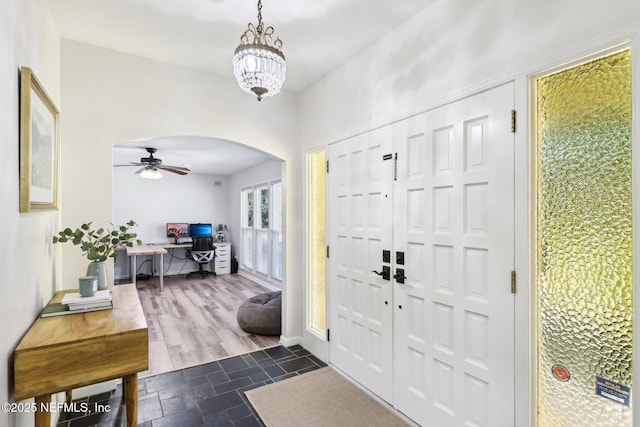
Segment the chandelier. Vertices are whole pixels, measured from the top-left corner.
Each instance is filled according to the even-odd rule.
[[[248,23],[248,28],[240,37],[241,43],[235,50],[233,58],[234,74],[242,90],[256,95],[259,102],[263,96],[273,96],[280,92],[281,87],[285,79],[286,68],[285,57],[282,51],[282,41],[274,35],[274,29],[270,26],[265,28],[261,18],[262,1],[258,0],[258,26]]]

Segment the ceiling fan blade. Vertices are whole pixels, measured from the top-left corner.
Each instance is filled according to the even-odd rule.
[[[163,170],[181,175],[185,175],[188,173],[186,172],[169,167],[160,166],[159,168]]]
[[[130,164],[121,164],[113,165],[113,167],[122,167],[139,166],[144,166],[144,164],[140,163],[136,163],[130,162]]]
[[[140,162],[131,162],[127,165],[113,165],[116,166],[143,166],[134,173],[139,174],[146,170],[151,170],[156,171],[160,169],[163,170],[181,175],[185,175],[191,170],[185,167],[165,165],[162,165],[162,160],[158,158],[153,157],[153,154],[158,150],[155,148],[145,148],[148,153],[149,153],[149,157],[145,157],[141,158]]]
[[[185,167],[181,167],[169,165],[163,165],[159,167],[165,168],[169,168],[173,169],[178,170],[189,172],[191,170]]]

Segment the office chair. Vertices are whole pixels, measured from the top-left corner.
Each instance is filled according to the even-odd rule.
[[[188,256],[192,258],[198,265],[198,270],[187,273],[187,278],[189,278],[193,275],[200,274],[203,280],[207,274],[216,275],[215,270],[215,248],[213,244],[213,236],[196,236],[192,238],[192,248]],[[211,272],[203,269],[204,265],[209,263],[212,263]]]

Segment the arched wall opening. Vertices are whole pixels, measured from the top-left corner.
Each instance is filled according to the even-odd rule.
[[[170,330],[183,330],[179,335],[184,338],[194,333],[205,348],[193,350],[188,337],[180,346],[186,360],[193,358],[193,365],[276,345],[279,337],[260,336],[248,339],[235,321],[235,307],[249,297],[247,280],[259,284],[254,294],[281,289],[285,294],[287,283],[284,252],[286,225],[283,216],[286,199],[286,162],[281,158],[240,143],[212,137],[188,136],[172,136],[129,141],[113,145],[112,205],[113,209],[113,223],[118,225],[134,220],[138,225],[134,230],[144,244],[164,245],[167,250],[160,265],[158,256],[139,257],[132,272],[131,258],[122,250],[115,258],[113,276],[116,283],[129,283],[135,273],[142,306],[149,305],[149,297],[156,299],[159,309],[150,311],[150,328],[157,328],[159,337],[166,335],[164,322],[153,320],[155,315],[165,318],[174,311],[173,304],[183,305],[196,313],[187,313],[171,322]],[[275,182],[282,191],[280,198],[269,203],[279,203],[281,252],[277,258],[273,252],[271,232],[267,256],[274,262],[279,262],[279,278],[246,267],[242,257],[249,251],[261,250],[260,245],[247,249],[256,239],[245,240],[246,224],[242,223],[243,214],[241,197],[248,189],[271,188]],[[222,231],[218,244],[225,244],[216,248],[216,258],[203,269],[218,273],[204,277],[187,274],[199,268],[189,255],[189,247],[170,247],[176,240],[166,234],[168,223],[211,224],[214,238],[219,226]],[[170,358],[174,367],[184,367],[173,352],[178,336],[153,342],[161,356],[150,354],[150,370],[154,373],[163,372],[169,364],[165,359]],[[151,155],[162,178],[148,180],[139,173],[148,166]],[[240,265],[239,271],[226,271],[223,255],[227,249]],[[263,220],[258,197],[260,192],[255,190],[257,203],[254,207],[255,223],[260,225]],[[275,222],[274,206],[269,204],[268,220]],[[201,320],[192,326],[182,323],[193,316]],[[164,278],[164,291],[160,292],[159,281],[160,267]],[[210,311],[201,311],[206,306]]]
[[[113,173],[112,200],[114,224],[123,224],[131,220],[136,220],[138,237],[146,244],[164,244],[171,240],[166,229],[168,223],[208,223],[221,230],[220,239],[232,244],[232,257],[242,261],[252,251],[243,237],[246,231],[246,224],[241,224],[242,213],[241,194],[255,188],[263,188],[271,196],[268,202],[270,209],[266,212],[256,205],[256,216],[269,223],[270,229],[278,230],[278,241],[284,243],[286,231],[282,207],[286,204],[285,161],[273,155],[239,143],[211,137],[172,136],[131,141],[113,146]],[[282,288],[285,283],[283,249],[281,244],[278,248],[277,266],[270,266],[268,270],[253,268],[251,262],[240,263],[241,273],[268,286]],[[165,266],[164,271],[166,275],[185,273],[191,266],[188,260],[173,266],[174,257],[169,257],[170,264]],[[148,159],[152,156],[158,163],[159,179],[145,179],[141,173],[149,164]],[[116,259],[114,278],[118,280],[131,273]],[[268,255],[275,259],[273,238],[269,235]],[[269,193],[270,188],[278,188],[278,197]],[[142,273],[151,273],[151,262]],[[263,225],[255,221],[257,230]]]

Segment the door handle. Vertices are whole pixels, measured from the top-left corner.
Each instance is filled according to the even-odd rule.
[[[385,280],[390,280],[391,270],[390,272],[390,267],[386,266],[383,266],[382,272],[377,272],[379,271],[372,270],[372,272],[380,276]]]
[[[396,272],[393,277],[396,281],[396,282],[400,284],[404,284],[407,278],[404,274],[404,269],[397,269]]]

